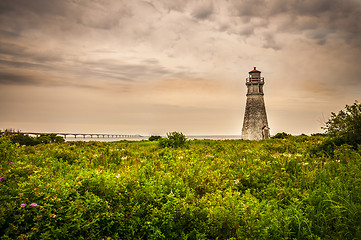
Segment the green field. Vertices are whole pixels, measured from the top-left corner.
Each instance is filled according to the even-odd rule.
[[[12,143],[8,137],[0,137],[0,186],[0,239],[361,239],[361,149],[346,145],[336,146],[325,136],[302,136],[256,141],[230,140],[191,140],[180,148],[160,147],[156,141],[84,142],[71,142],[43,144],[24,146]]]

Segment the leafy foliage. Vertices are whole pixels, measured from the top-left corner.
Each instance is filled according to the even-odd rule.
[[[45,143],[43,144],[54,143],[60,143],[65,141],[64,138],[55,134],[43,134],[37,137],[32,137],[28,135],[22,134],[12,134],[14,135],[10,135],[11,141],[14,143],[18,143],[21,145],[33,146],[38,144]]]
[[[291,136],[291,135],[284,132],[280,133],[278,133],[271,138],[276,139],[284,139],[290,136]]]
[[[153,135],[149,137],[148,140],[151,141],[157,141],[162,138],[160,137],[162,136],[159,136]]]
[[[168,147],[172,148],[176,148],[184,146],[186,142],[186,136],[181,133],[174,131],[176,132],[173,132],[167,133],[167,138],[164,138],[160,139],[159,144],[160,147],[163,148]]]
[[[345,109],[336,114],[332,111],[330,119],[326,123],[324,128],[328,134],[334,137],[341,139],[346,143],[355,146],[361,144],[361,104],[356,101],[352,106],[346,105]]]
[[[3,136],[0,140],[0,225],[1,239],[361,239],[361,151],[347,145],[335,146],[332,156],[315,150],[327,140],[328,136],[300,136],[284,139],[271,139],[260,141],[227,140],[223,141],[205,140],[187,141],[187,148],[159,148],[157,142],[132,142],[128,141],[112,142],[67,142],[22,146],[11,142],[9,137]]]

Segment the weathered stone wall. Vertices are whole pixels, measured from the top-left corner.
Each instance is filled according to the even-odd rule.
[[[243,125],[242,132],[242,139],[249,140],[259,140],[265,138],[269,138],[269,131],[267,117],[264,100],[263,94],[247,94],[247,100],[246,105]]]

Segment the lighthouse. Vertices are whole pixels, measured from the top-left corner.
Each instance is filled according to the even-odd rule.
[[[270,138],[270,133],[267,118],[266,110],[264,100],[263,85],[264,87],[264,79],[261,75],[261,71],[257,70],[255,66],[254,69],[249,72],[249,76],[246,80],[247,92],[246,96],[247,96],[245,112],[243,125],[242,132],[242,139],[247,140],[255,140],[266,139]]]

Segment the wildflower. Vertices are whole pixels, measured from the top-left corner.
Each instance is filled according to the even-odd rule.
[[[30,174],[30,176],[33,176],[33,174]]]
[[[21,207],[25,207],[27,205],[23,203],[19,206]]]
[[[12,162],[10,162],[10,164],[15,164]]]
[[[0,181],[2,181],[6,179],[4,177],[0,177]]]
[[[114,177],[118,178],[120,177],[120,174],[119,174]]]
[[[37,203],[32,203],[30,204],[32,207],[36,207],[37,205]]]

